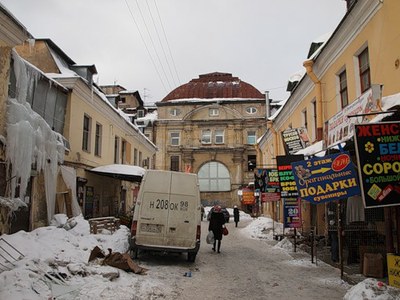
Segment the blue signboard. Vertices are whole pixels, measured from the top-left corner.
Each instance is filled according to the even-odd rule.
[[[357,178],[357,174],[352,163],[348,151],[311,159],[310,160],[294,162],[291,164],[298,192],[301,199],[317,204],[350,197],[356,195],[360,195],[360,190]]]

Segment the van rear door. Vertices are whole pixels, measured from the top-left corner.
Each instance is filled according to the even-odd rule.
[[[138,215],[138,226],[137,230],[136,243],[141,245],[158,246],[164,245],[164,238],[166,234],[166,225],[168,221],[168,210],[167,208],[169,200],[169,193],[171,182],[171,176],[160,176],[159,174],[152,172],[147,172],[142,183],[143,189],[139,196],[140,205],[138,205],[139,212]]]
[[[197,181],[197,177],[191,174],[183,173],[174,173],[171,179],[170,197],[169,201],[170,205],[168,212],[169,212],[166,235],[166,242],[168,246],[188,248],[196,248],[196,232],[198,223],[200,223],[200,201]]]
[[[197,226],[200,225],[200,197],[196,175],[178,172],[158,171],[147,171],[142,183],[141,191],[139,196],[136,215],[137,217],[137,224],[136,245],[152,247],[186,249],[194,249],[196,246],[196,234]]]

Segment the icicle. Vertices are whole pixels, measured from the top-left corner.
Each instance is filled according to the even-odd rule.
[[[36,163],[36,170],[40,172],[44,171],[47,208],[49,222],[54,214],[56,193],[58,162],[63,159],[64,149],[60,147],[55,133],[41,116],[34,112],[26,101],[29,95],[33,95],[34,89],[41,75],[39,71],[31,67],[27,67],[26,63],[13,50],[14,68],[16,76],[17,91],[17,99],[13,99],[9,98],[7,104],[7,139],[6,158],[9,170],[11,170],[11,198],[14,198],[17,183],[20,182],[20,198],[24,199],[25,192],[30,178],[32,165]]]

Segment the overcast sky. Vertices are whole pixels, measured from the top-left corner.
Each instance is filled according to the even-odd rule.
[[[146,102],[158,102],[175,88],[202,74],[214,72],[230,73],[251,84],[262,92],[269,90],[271,99],[286,99],[288,95],[286,91],[287,81],[291,75],[303,69],[302,64],[308,53],[310,43],[317,38],[335,29],[346,12],[346,2],[342,0],[67,0],[0,0],[3,5],[20,21],[35,38],[49,38],[59,46],[68,56],[78,64],[95,64],[98,72],[97,80],[100,85],[118,84],[129,90],[138,90]]]

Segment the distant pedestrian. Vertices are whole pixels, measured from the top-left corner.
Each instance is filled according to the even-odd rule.
[[[225,219],[223,214],[221,210],[221,206],[217,205],[212,208],[208,230],[213,232],[214,236],[214,241],[212,250],[215,252],[217,250],[218,253],[220,253],[221,243],[222,238],[223,234],[223,228],[225,223]]]
[[[235,227],[239,226],[238,225],[238,224],[240,217],[239,210],[237,206],[235,204],[233,211],[234,217]]]

